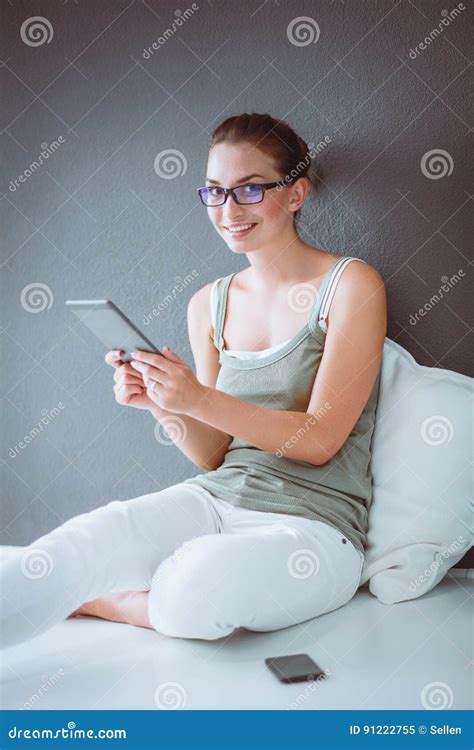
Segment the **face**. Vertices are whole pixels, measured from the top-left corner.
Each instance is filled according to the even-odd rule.
[[[244,253],[280,242],[282,238],[294,233],[293,220],[294,212],[303,204],[307,189],[307,178],[301,178],[292,185],[285,186],[281,191],[276,188],[266,190],[261,203],[242,205],[235,202],[231,194],[224,205],[207,208],[208,215],[217,232],[221,235],[233,252]],[[233,145],[222,143],[211,148],[208,159],[206,185],[231,188],[247,183],[265,183],[281,180],[285,177],[276,170],[274,160],[256,147],[246,143]],[[246,225],[252,225],[248,230],[232,234],[228,227]]]

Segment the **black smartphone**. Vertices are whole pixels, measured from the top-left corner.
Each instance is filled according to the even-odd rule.
[[[124,352],[121,358],[122,362],[131,362],[130,352],[136,350],[146,351],[161,354],[159,350],[128,318],[111,300],[67,300],[66,304],[71,310],[102,342],[110,350],[119,349]]]
[[[323,675],[325,678],[325,673],[313,660],[308,654],[298,654],[276,657],[270,657],[265,659],[265,663],[281,682],[288,683],[298,682],[302,681],[307,682],[315,680]]]

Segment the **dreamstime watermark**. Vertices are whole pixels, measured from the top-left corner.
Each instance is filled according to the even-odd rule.
[[[20,34],[22,40],[27,46],[36,47],[51,43],[54,34],[53,27],[50,21],[44,17],[38,16],[33,16],[25,20],[21,25]]]
[[[169,682],[161,683],[154,692],[154,701],[158,709],[175,710],[184,708],[187,702],[187,694],[185,689],[181,683],[169,681]]]
[[[47,727],[38,728],[25,728],[14,726],[8,730],[8,737],[11,739],[19,739],[26,740],[37,739],[41,740],[66,739],[127,739],[127,731],[124,729],[104,728],[94,729],[87,729],[77,728],[75,721],[69,721],[66,727],[52,729]]]
[[[149,60],[156,50],[160,49],[173,35],[194,13],[199,7],[197,3],[193,2],[190,7],[184,11],[178,10],[180,9],[175,10],[175,18],[170,26],[148,47],[143,49],[142,56],[145,60]]]
[[[179,445],[187,436],[187,427],[184,421],[176,414],[171,416],[164,416],[155,424],[154,431],[155,438],[157,442],[164,446]]]
[[[154,583],[155,584],[164,579],[173,571],[175,570],[177,566],[186,556],[190,554],[190,549],[193,545],[194,541],[200,537],[198,536],[193,536],[180,545],[175,551],[161,562],[154,574],[150,582],[150,589]]]
[[[431,296],[430,300],[423,305],[415,314],[410,315],[409,322],[412,326],[416,325],[420,318],[425,316],[435,305],[443,299],[444,295],[448,293],[460,280],[460,278],[464,277],[465,273],[463,269],[460,269],[449,278],[448,276],[444,275],[441,278],[442,285],[436,293]]]
[[[428,710],[442,710],[449,709],[453,703],[454,697],[453,692],[450,686],[443,682],[432,682],[424,686],[421,695],[421,702],[424,708]]]
[[[40,548],[30,548],[22,554],[20,564],[21,570],[23,575],[31,580],[42,578],[50,575],[54,567],[52,557],[47,551]]]
[[[442,415],[432,415],[424,420],[421,426],[420,433],[424,442],[432,446],[438,446],[451,441],[454,433],[453,423],[446,417]]]
[[[41,282],[33,282],[24,287],[21,292],[20,299],[21,304],[24,310],[29,313],[39,313],[51,307],[53,303],[54,297],[52,290],[49,286]]]
[[[293,312],[304,313],[313,308],[316,302],[319,298],[319,290],[313,285],[307,282],[302,282],[294,285],[290,288],[287,294],[287,303],[289,307]]]
[[[59,668],[56,673],[52,674],[48,678],[45,674],[41,676],[41,684],[37,692],[32,695],[20,708],[19,710],[26,710],[34,708],[38,702],[49,690],[57,684],[60,679],[64,676],[64,672],[62,668]]]
[[[290,554],[287,561],[287,568],[291,577],[298,579],[305,579],[317,575],[320,569],[320,563],[319,558],[315,552],[309,549],[303,548],[297,550]]]
[[[182,152],[176,149],[165,149],[157,154],[154,161],[154,168],[155,172],[160,178],[168,180],[174,179],[177,177],[184,176],[187,170],[187,162],[186,158]]]
[[[320,28],[316,20],[311,17],[302,16],[294,18],[288,25],[287,30],[287,38],[292,45],[299,47],[303,47],[312,44],[316,44],[320,36]]]
[[[46,141],[41,143],[41,151],[38,157],[16,178],[10,181],[9,186],[10,192],[16,192],[20,185],[26,182],[52,154],[56,152],[58,149],[66,140],[64,136],[60,135],[56,140],[53,140],[49,145]]]
[[[279,179],[276,188],[277,191],[281,191],[286,186],[297,179],[299,174],[304,171],[309,167],[311,160],[325,150],[332,141],[330,136],[326,135],[323,140],[316,144],[312,143],[308,144],[308,153],[302,161],[301,159],[294,168],[280,180]]]
[[[326,668],[319,674],[315,678],[312,674],[307,677],[308,681],[304,689],[289,706],[290,709],[296,709],[310,697],[321,683],[326,679],[326,677],[331,675],[331,671]]]
[[[277,449],[275,455],[280,458],[284,456],[285,452],[297,443],[308,431],[310,427],[318,422],[321,417],[325,415],[327,411],[331,409],[331,405],[326,401],[322,406],[318,408],[314,414],[310,414],[304,425],[297,430],[283,445],[283,446]]]
[[[463,3],[458,3],[458,5],[451,11],[444,9],[441,12],[442,19],[439,23],[437,28],[433,28],[429,35],[424,38],[424,40],[414,47],[410,49],[409,56],[412,59],[416,59],[420,52],[424,50],[438,37],[444,32],[445,28],[449,26],[452,21],[460,15],[460,12],[465,10],[465,7]]]
[[[199,273],[195,268],[182,279],[179,275],[175,277],[175,283],[171,291],[167,293],[163,300],[157,305],[159,306],[153,308],[151,312],[143,316],[143,325],[149,325],[154,317],[158,317],[161,313],[167,309],[172,303],[176,301],[177,296],[183,292],[199,275]]]
[[[438,180],[451,175],[454,167],[454,161],[451,155],[445,150],[437,148],[429,151],[424,154],[420,162],[420,167],[423,175],[427,178],[433,180]]]
[[[41,411],[42,416],[37,425],[36,425],[14,446],[9,451],[10,458],[14,458],[40,435],[46,426],[52,422],[61,412],[66,407],[62,402],[58,402],[58,405],[49,410],[44,407]]]
[[[421,585],[429,580],[439,569],[443,565],[445,560],[463,549],[463,545],[466,541],[464,537],[461,535],[448,546],[444,545],[443,551],[436,553],[435,558],[431,565],[426,569],[415,579],[411,581],[409,588],[411,592],[415,592]]]
[[[183,559],[188,549],[196,539],[201,537],[198,535],[189,538],[185,542],[175,549],[173,553],[163,560],[158,566],[152,577],[144,580],[140,586],[135,586],[133,591],[129,592],[131,596],[140,591],[148,592],[152,589],[153,585],[166,578],[172,569],[176,567],[177,563]]]

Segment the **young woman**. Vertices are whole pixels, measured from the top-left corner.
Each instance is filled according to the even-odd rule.
[[[197,372],[168,348],[160,355],[138,351],[130,364],[122,364],[119,352],[108,352],[105,362],[114,367],[115,397],[121,405],[147,410],[168,429],[178,448],[197,466],[207,471],[165,489],[125,501],[115,500],[91,512],[76,516],[21,550],[2,567],[2,638],[7,646],[39,634],[67,616],[86,615],[152,628],[173,637],[217,639],[241,627],[256,631],[278,630],[326,613],[347,603],[357,590],[361,576],[371,494],[370,453],[386,324],[386,298],[382,277],[372,266],[356,258],[331,254],[305,243],[298,234],[296,220],[309,190],[310,154],[307,145],[287,124],[268,115],[244,114],[224,120],[214,131],[209,152],[206,183],[198,194],[216,231],[235,255],[246,255],[249,266],[203,287],[190,299],[187,324]]]

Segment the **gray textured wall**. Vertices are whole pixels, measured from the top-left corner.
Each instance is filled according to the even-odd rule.
[[[245,111],[268,112],[289,121],[309,143],[331,139],[319,160],[320,186],[306,204],[300,225],[304,239],[331,252],[361,256],[380,270],[387,284],[390,316],[388,336],[407,348],[420,363],[469,373],[468,355],[472,349],[468,303],[467,85],[468,9],[447,20],[441,4],[432,2],[245,2],[200,0],[185,22],[182,15],[192,4],[180,4],[181,24],[157,50],[152,47],[180,15],[173,2],[111,0],[52,2],[3,2],[2,9],[2,248],[2,464],[1,543],[26,544],[70,517],[115,499],[130,498],[180,481],[199,471],[172,445],[166,445],[150,414],[119,406],[114,400],[112,370],[103,364],[104,348],[64,307],[66,298],[111,298],[139,325],[150,315],[144,329],[159,347],[166,343],[192,364],[186,324],[186,306],[191,295],[207,282],[246,265],[245,258],[236,259],[213,230],[194,190],[204,181],[208,142],[213,128],[225,117]],[[156,156],[167,149],[178,150],[178,174],[160,177],[155,168]],[[299,15],[314,18],[313,41],[287,27]],[[425,316],[412,317],[461,269],[460,273]],[[444,19],[449,22],[425,49],[413,50]],[[36,34],[27,21],[35,15],[47,18]],[[42,424],[49,421],[25,448],[18,443]],[[43,150],[51,154],[35,169],[27,171]],[[446,152],[433,160],[430,150]]]

